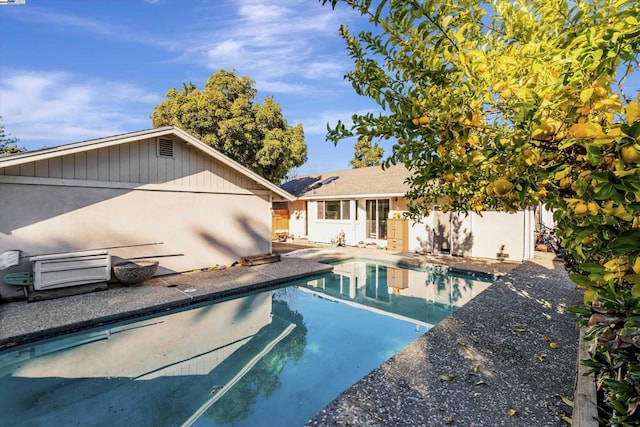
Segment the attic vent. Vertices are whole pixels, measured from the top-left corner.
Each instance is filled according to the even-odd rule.
[[[174,147],[173,140],[169,138],[165,138],[159,137],[157,143],[157,154],[159,157],[170,158],[174,158]]]

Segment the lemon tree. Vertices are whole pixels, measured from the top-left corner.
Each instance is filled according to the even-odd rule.
[[[396,142],[384,164],[404,163],[411,172],[409,216],[420,219],[436,202],[442,209],[467,212],[491,209],[513,211],[543,203],[553,208],[571,278],[585,289],[585,305],[600,310],[605,302],[619,298],[627,316],[634,316],[640,294],[640,64],[640,3],[636,0],[492,0],[320,0],[336,9],[349,7],[369,18],[370,28],[354,33],[345,25],[339,29],[355,66],[346,76],[358,94],[373,98],[381,108],[382,114],[355,114],[351,128],[339,122],[329,130],[328,139],[335,142],[348,137],[380,138],[391,134]]]
[[[640,103],[638,98],[640,41],[640,3],[630,0],[566,1],[561,0],[495,1],[458,0],[454,1],[322,0],[334,7],[350,7],[369,17],[373,29],[352,33],[344,25],[340,30],[355,67],[346,76],[358,94],[372,97],[384,113],[355,115],[350,129],[340,122],[327,133],[332,141],[355,136],[372,140],[392,137],[395,142],[385,164],[403,163],[411,170],[410,214],[419,218],[437,202],[446,210],[468,211],[490,209],[513,211],[535,205],[542,201],[557,210],[560,232],[576,266],[574,278],[582,285],[598,288],[610,285],[630,291],[636,284],[640,289],[640,271],[633,270],[640,251]],[[581,243],[586,235],[594,239],[587,245]]]

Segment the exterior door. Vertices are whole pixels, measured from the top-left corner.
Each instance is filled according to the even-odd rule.
[[[289,211],[285,209],[273,209],[272,220],[272,240],[276,240],[281,238],[281,236],[289,234]]]
[[[370,239],[387,240],[387,220],[389,212],[389,199],[381,199],[379,200],[366,200],[366,237]]]

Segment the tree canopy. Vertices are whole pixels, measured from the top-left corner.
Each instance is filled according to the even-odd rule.
[[[12,137],[8,134],[5,133],[5,129],[4,125],[2,121],[2,117],[0,115],[0,155],[15,154],[24,151],[24,150],[17,146],[15,142],[18,142],[18,138]]]
[[[307,151],[302,124],[290,127],[284,118],[280,106],[270,97],[265,98],[262,104],[253,101],[257,95],[254,81],[247,76],[237,77],[234,72],[220,70],[210,77],[201,91],[192,83],[183,84],[181,90],[173,88],[167,92],[166,99],[155,107],[151,117],[154,128],[173,124],[274,183],[280,183],[290,169],[304,164],[307,158]]]
[[[384,164],[404,163],[411,172],[409,216],[420,218],[437,203],[441,209],[480,213],[487,209],[513,211],[543,203],[555,210],[555,217],[571,279],[587,289],[584,303],[619,320],[602,326],[598,338],[611,348],[640,348],[640,340],[629,341],[640,334],[638,322],[632,327],[622,319],[640,315],[640,102],[640,3],[636,0],[321,0],[324,5],[343,3],[368,17],[373,27],[354,34],[344,25],[340,30],[355,66],[346,76],[358,94],[374,98],[384,113],[354,115],[352,128],[339,122],[327,135],[333,141],[354,136],[373,139],[391,135],[397,140]],[[640,386],[623,378],[617,396],[640,395]],[[632,398],[617,409],[621,422],[639,406]],[[625,314],[619,317],[611,314],[614,306]],[[611,368],[621,359],[610,356]]]
[[[365,137],[359,140],[354,147],[354,158],[349,163],[355,168],[357,168],[381,165],[384,153],[384,149],[376,143],[372,144],[370,139]]]
[[[354,125],[348,129],[340,122],[327,136],[334,141],[353,136],[374,139],[391,135],[397,140],[384,164],[404,163],[412,173],[410,180],[411,214],[418,219],[436,203],[444,210],[481,211],[492,208],[511,211],[535,205],[542,200],[557,210],[561,230],[567,230],[564,243],[579,263],[602,255],[603,269],[591,284],[605,285],[610,277],[603,264],[621,255],[604,242],[620,237],[619,245],[631,238],[640,243],[640,159],[638,139],[640,128],[637,88],[630,90],[624,86],[627,79],[638,79],[640,39],[640,4],[633,0],[566,1],[562,0],[426,1],[343,1],[369,17],[375,28],[353,35],[344,25],[340,30],[356,66],[347,76],[358,94],[373,98],[385,113],[353,115]],[[640,265],[637,274],[626,281],[618,273],[615,283],[621,286],[639,284]],[[640,245],[621,264],[636,262]],[[586,235],[596,236],[595,242],[581,243]],[[336,5],[340,0],[322,1]]]

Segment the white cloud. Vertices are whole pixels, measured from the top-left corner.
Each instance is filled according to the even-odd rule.
[[[263,88],[268,88],[273,93],[294,93],[306,89],[319,82],[332,79],[337,85],[348,70],[351,62],[345,57],[336,58],[327,53],[335,50],[329,45],[342,42],[337,36],[339,24],[348,21],[354,16],[349,11],[339,14],[327,7],[310,1],[296,2],[289,0],[238,0],[226,3],[230,9],[235,7],[230,18],[219,22],[214,31],[202,30],[199,34],[189,33],[189,45],[183,50],[178,62],[201,63],[211,70],[223,69],[235,69],[240,75],[249,75]],[[207,28],[204,24],[196,28]]]
[[[292,118],[290,123],[304,122],[304,127],[305,135],[326,135],[327,131],[327,123],[331,127],[335,126],[339,120],[349,129],[352,124],[352,117],[354,114],[361,115],[371,112],[371,109],[362,109],[358,111],[346,110],[339,110],[323,111],[319,114],[312,117]]]
[[[298,94],[310,91],[310,87],[304,84],[281,81],[260,80],[255,84],[259,92],[275,93],[288,94]]]
[[[207,51],[206,56],[208,59],[210,64],[216,64],[215,68],[223,68],[232,69],[237,63],[241,62],[244,54],[243,49],[243,45],[241,42],[229,39],[214,45]]]
[[[19,138],[21,145],[27,145],[27,149],[36,149],[44,145],[53,145],[126,132],[151,127],[149,116],[154,106],[161,100],[159,96],[124,82],[99,80],[64,72],[52,72],[20,70],[4,70],[0,83],[0,108],[7,131]]]
[[[22,20],[30,25],[41,23],[43,26],[52,25],[69,30],[79,30],[85,34],[98,36],[129,43],[136,43],[171,50],[180,49],[180,44],[171,39],[165,38],[161,35],[157,36],[140,31],[138,27],[129,27],[125,26],[119,22],[115,24],[107,21],[78,16],[71,14],[59,12],[54,9],[48,9],[37,7],[25,8],[25,13],[15,15],[13,18]]]
[[[340,62],[331,60],[327,58],[326,59],[310,62],[303,71],[303,73],[307,78],[312,79],[326,78],[326,77],[342,79],[348,69],[348,65],[344,61]]]

